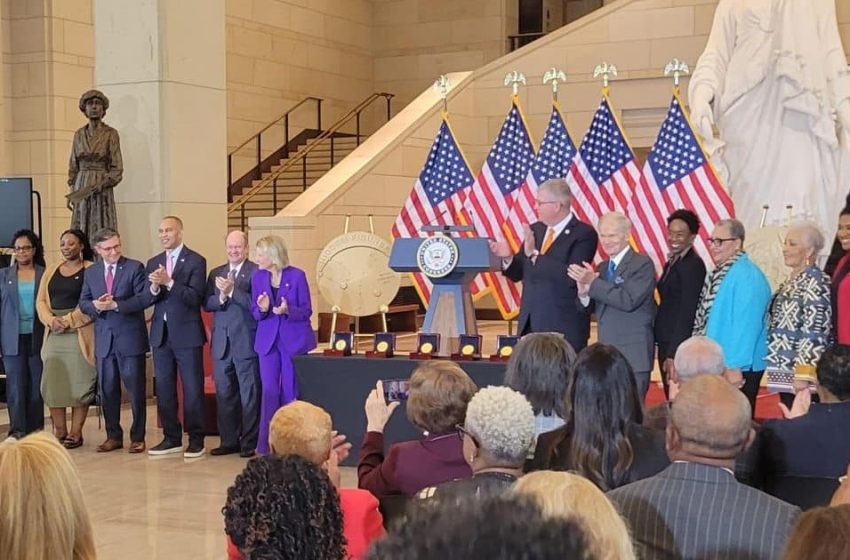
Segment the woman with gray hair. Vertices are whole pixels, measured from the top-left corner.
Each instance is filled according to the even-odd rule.
[[[534,415],[531,405],[523,395],[507,387],[489,386],[479,391],[469,402],[464,425],[457,425],[458,435],[462,441],[464,457],[471,466],[473,473],[472,478],[447,482],[420,492],[420,498],[437,498],[440,503],[464,501],[471,497],[484,497],[500,494],[510,487],[522,474],[523,464],[535,439],[534,428]]]
[[[784,241],[783,254],[785,265],[791,269],[789,276],[780,286],[774,295],[769,309],[768,322],[768,353],[765,360],[768,368],[790,372],[805,368],[814,369],[822,354],[831,341],[832,315],[829,277],[814,263],[825,243],[824,237],[817,225],[811,222],[799,222],[791,226]],[[792,393],[781,393],[783,405],[790,408],[793,401]],[[794,391],[808,390],[807,383],[794,382]]]

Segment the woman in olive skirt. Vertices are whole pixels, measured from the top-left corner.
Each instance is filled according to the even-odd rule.
[[[85,234],[79,230],[67,230],[60,236],[60,249],[63,259],[62,263],[47,270],[38,292],[36,306],[39,319],[45,326],[45,340],[42,348],[43,372],[41,390],[45,404],[49,407],[55,435],[69,450],[83,445],[82,428],[96,393],[96,374],[94,357],[93,326],[91,318],[81,312],[77,306],[82,288],[85,269],[93,263],[93,253]],[[66,407],[72,407],[72,419],[70,433],[67,428]]]

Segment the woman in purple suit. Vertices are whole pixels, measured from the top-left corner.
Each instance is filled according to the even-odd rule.
[[[292,360],[292,356],[307,353],[317,346],[311,323],[312,306],[308,285],[304,271],[290,265],[287,249],[283,240],[277,236],[267,236],[258,241],[256,247],[256,261],[259,267],[252,277],[252,311],[254,318],[258,321],[254,348],[258,355],[262,389],[259,439],[256,451],[261,454],[269,454],[268,432],[270,420],[278,408],[296,399],[298,394]]]

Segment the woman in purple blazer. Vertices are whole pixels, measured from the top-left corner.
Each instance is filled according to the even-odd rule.
[[[267,236],[258,241],[256,247],[256,261],[259,267],[252,277],[252,315],[258,321],[254,349],[258,354],[262,389],[259,438],[257,452],[261,454],[269,454],[268,432],[270,420],[278,408],[296,399],[298,392],[292,360],[293,355],[305,354],[316,347],[316,340],[311,324],[312,307],[308,284],[304,271],[289,265],[288,251],[282,238],[276,236]]]

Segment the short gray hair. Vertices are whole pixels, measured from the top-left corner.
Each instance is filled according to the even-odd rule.
[[[729,226],[730,234],[734,239],[741,239],[742,245],[745,240],[745,228],[742,222],[733,218],[723,219],[715,223],[715,229],[722,226]]]
[[[561,178],[552,178],[541,183],[538,188],[538,192],[544,190],[552,194],[565,206],[569,206],[572,196],[569,186],[565,179]]]
[[[488,386],[477,392],[470,401],[466,413],[465,428],[477,441],[480,447],[494,458],[514,463],[522,463],[535,439],[535,418],[530,402],[521,394],[505,386]]]
[[[725,360],[722,348],[717,342],[705,336],[692,336],[680,344],[675,355],[674,364],[680,383],[702,374],[713,375],[722,375],[725,371]]]
[[[612,211],[604,214],[599,218],[598,225],[601,225],[604,221],[615,220],[618,228],[620,232],[628,236],[630,234],[632,227],[632,222],[626,215],[618,211]]]
[[[806,247],[814,249],[816,254],[821,252],[825,245],[825,238],[817,224],[811,221],[800,221],[792,224],[789,228],[788,234],[792,231],[798,231],[800,232]]]

